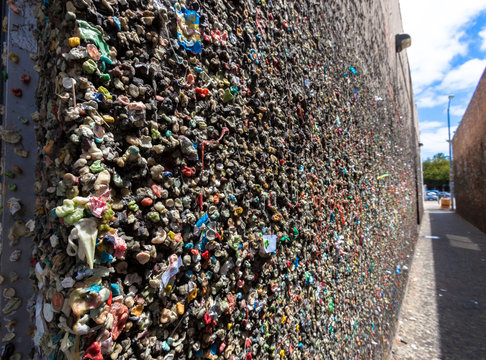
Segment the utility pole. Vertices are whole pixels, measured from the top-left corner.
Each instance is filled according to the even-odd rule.
[[[453,99],[454,95],[449,95],[449,99],[447,111],[448,123],[448,134],[449,140],[448,138],[449,146],[449,186],[451,201],[451,210],[454,210],[454,182],[453,178],[452,157],[452,144],[451,139],[450,118],[450,108],[451,100]]]

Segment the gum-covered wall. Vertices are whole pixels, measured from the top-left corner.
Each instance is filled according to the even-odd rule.
[[[417,206],[417,146],[413,104],[406,53],[395,52],[395,34],[402,31],[398,2],[338,1],[201,1],[75,0],[38,3],[38,112],[34,114],[38,152],[35,189],[37,195],[32,277],[37,294],[34,306],[36,351],[52,359],[272,359],[315,359],[382,358],[386,354],[406,282],[408,261],[416,238]]]

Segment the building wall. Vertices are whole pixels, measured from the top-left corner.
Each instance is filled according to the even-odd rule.
[[[37,311],[35,340],[38,350],[57,360],[76,351],[78,340],[80,356],[96,353],[98,344],[107,357],[147,359],[240,358],[268,359],[283,356],[289,359],[386,358],[408,276],[407,270],[417,234],[419,175],[417,122],[406,52],[395,52],[395,34],[403,32],[398,1],[218,1],[184,2],[201,16],[202,52],[195,55],[178,44],[176,12],[169,1],[105,1],[43,2],[38,12],[39,76],[35,119],[38,156],[35,188],[37,197],[34,261],[36,266]],[[94,234],[98,241],[92,265],[82,249],[76,248],[79,235]],[[95,41],[109,61],[90,59],[85,49]],[[99,99],[102,85],[113,98]],[[70,78],[75,80],[76,108],[73,102]],[[69,45],[69,38],[81,36],[80,44]],[[49,311],[64,299],[62,311]],[[275,251],[265,251],[275,238]],[[87,24],[88,34],[78,31]]]
[[[484,72],[471,100],[460,124],[453,138],[453,154],[454,188],[457,211],[460,215],[486,233],[486,74]]]
[[[37,53],[37,43],[32,32],[37,26],[37,21],[33,14],[34,4],[25,0],[11,4],[21,10],[17,13],[10,11],[7,2],[0,4],[1,17],[3,21],[3,30],[0,37],[3,53],[1,68],[3,79],[0,86],[0,113],[2,130],[12,131],[23,139],[16,144],[9,143],[2,133],[0,161],[2,189],[0,197],[1,220],[0,229],[0,291],[3,295],[0,299],[0,319],[1,357],[9,358],[10,343],[16,344],[16,350],[27,359],[33,344],[30,334],[32,323],[30,319],[32,307],[28,306],[34,292],[30,276],[32,268],[30,261],[33,248],[33,234],[26,225],[32,225],[35,211],[35,195],[33,186],[37,159],[37,145],[35,139],[34,122],[30,115],[37,110],[35,98],[38,75],[33,69],[35,62],[29,56]],[[13,327],[7,325],[16,323]]]

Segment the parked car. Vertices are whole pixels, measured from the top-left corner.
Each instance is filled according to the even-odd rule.
[[[439,195],[440,198],[450,198],[450,193],[448,192],[440,192]]]
[[[425,196],[425,200],[428,201],[437,201],[438,199],[438,197],[436,193],[434,192],[427,192]]]

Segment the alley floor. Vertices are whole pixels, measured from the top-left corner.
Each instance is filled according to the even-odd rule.
[[[425,202],[425,211],[420,233],[410,271],[408,287],[399,317],[399,322],[390,360],[433,360],[437,359],[450,360],[456,359],[479,360],[486,360],[486,235],[452,211],[440,209],[437,202]]]

